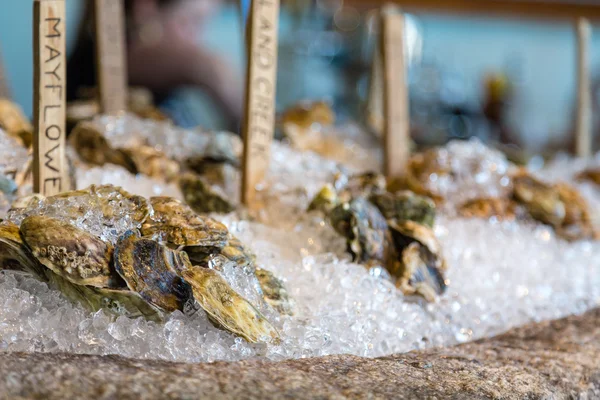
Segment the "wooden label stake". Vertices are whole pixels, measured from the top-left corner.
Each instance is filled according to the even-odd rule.
[[[371,66],[366,109],[367,113],[367,122],[372,130],[377,136],[381,137],[382,133],[383,117],[383,69],[381,57],[381,45],[375,45],[373,51]],[[379,25],[380,17],[381,13],[377,11],[369,15],[369,20],[370,26]],[[380,43],[380,35],[377,35],[376,43]]]
[[[591,33],[591,26],[587,19],[581,17],[577,22],[577,69],[578,73],[577,82],[577,104],[576,127],[576,155],[579,157],[587,157],[591,156],[592,150],[592,107],[589,66],[589,45]]]
[[[398,177],[403,175],[409,157],[410,145],[408,96],[407,81],[407,66],[405,56],[404,26],[405,22],[403,14],[382,13],[381,49],[383,69],[384,115],[384,172],[388,178]]]
[[[256,193],[256,185],[264,179],[270,160],[270,149],[274,133],[277,60],[279,0],[252,0],[248,18],[246,35],[247,43],[247,56],[245,112],[243,127],[244,149],[243,153],[242,190],[242,204],[252,207]]]
[[[96,38],[97,45],[96,52],[97,76],[99,84],[100,107],[103,113],[112,114],[125,111],[127,107],[127,75],[125,42],[124,9],[123,0],[95,0],[95,16]]]
[[[65,0],[34,0],[33,38],[34,44],[34,138],[33,149],[34,179],[33,192],[48,196],[69,190],[68,169],[65,156],[65,114],[66,68],[65,45]]]

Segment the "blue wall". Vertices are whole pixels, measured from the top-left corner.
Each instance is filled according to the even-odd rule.
[[[33,68],[32,53],[32,26],[33,4],[32,0],[0,0],[2,7],[0,14],[0,49],[14,99],[23,107],[27,115],[31,115],[32,109]],[[72,44],[75,38],[79,16],[82,11],[83,0],[66,0],[67,6],[67,30],[68,46]]]

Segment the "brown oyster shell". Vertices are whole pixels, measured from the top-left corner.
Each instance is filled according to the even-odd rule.
[[[185,253],[172,250],[153,240],[142,238],[134,231],[129,231],[120,237],[115,249],[115,269],[125,281],[130,290],[136,292],[145,300],[162,310],[169,312],[177,310],[183,311],[186,303],[191,297],[190,287],[180,277],[177,273],[190,267],[189,260]]]
[[[162,196],[160,197],[153,197],[149,200],[155,213],[142,225],[141,233],[145,236],[152,237],[160,241],[176,246],[191,246],[214,247],[220,248],[224,247],[228,239],[228,230],[224,225],[211,218],[198,215],[189,207],[183,204],[178,200],[171,197]]]
[[[19,230],[23,239],[39,262],[59,275],[76,284],[98,287],[118,287],[122,286],[120,281],[111,270],[111,261],[113,250],[112,245],[104,242],[98,238],[66,222],[44,216],[29,216],[24,219]]]
[[[242,337],[251,343],[266,342],[279,342],[280,338],[278,332],[270,323],[255,307],[233,290],[223,278],[214,270],[195,266],[182,272],[183,278],[192,286],[194,297],[199,305],[204,310],[215,325]]]

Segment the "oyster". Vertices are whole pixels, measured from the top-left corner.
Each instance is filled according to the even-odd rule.
[[[567,240],[589,239],[596,238],[597,234],[593,225],[590,209],[588,204],[581,194],[575,188],[563,183],[554,184],[554,187],[557,191],[560,199],[565,205],[565,216],[561,225],[557,230],[558,235]]]
[[[336,191],[332,184],[327,184],[321,188],[321,189],[316,195],[311,202],[308,207],[308,211],[320,211],[326,213],[330,211],[339,204],[339,199]]]
[[[197,215],[191,208],[183,204],[175,198],[163,196],[150,198],[150,202],[155,213],[143,224],[141,229],[142,235],[151,237],[162,242],[165,242],[173,246],[195,246],[220,248],[224,247],[228,239],[228,231],[226,227],[214,219]]]
[[[284,126],[289,125],[295,125],[302,129],[307,129],[316,124],[324,126],[333,125],[335,122],[335,114],[327,102],[323,101],[317,101],[313,102],[301,102],[294,106],[289,108],[283,113],[281,121]]]
[[[447,269],[441,250],[441,246],[430,228],[412,221],[389,221],[390,230],[396,251],[400,254],[399,258],[388,271],[397,278],[396,285],[406,295],[420,295],[428,301],[433,301],[445,291],[447,287],[443,273]]]
[[[0,98],[0,128],[7,132],[11,136],[18,139],[25,148],[31,146],[33,139],[33,127],[29,120],[28,120],[19,106],[8,99],[4,98]]]
[[[182,272],[183,279],[191,285],[195,299],[199,305],[207,314],[214,324],[242,337],[251,343],[266,342],[273,342],[278,343],[280,340],[278,332],[260,312],[246,300],[234,291],[220,275],[214,270],[195,266]]]
[[[138,293],[131,291],[126,288],[120,289],[100,288],[75,284],[47,269],[45,272],[49,284],[60,291],[70,300],[80,304],[89,311],[95,312],[103,309],[116,316],[126,316],[130,318],[143,317],[149,320],[157,322],[162,321],[164,317],[161,311],[154,306],[145,301]]]
[[[263,297],[268,304],[281,314],[294,315],[294,310],[295,306],[294,301],[290,298],[282,280],[276,277],[272,272],[260,268],[256,268],[255,274],[258,280],[263,293]]]
[[[365,199],[360,197],[354,199],[349,202],[343,203],[332,209],[328,216],[331,224],[335,230],[346,238],[348,250],[353,257],[353,261],[359,262],[380,263],[385,266],[387,260],[391,260],[393,248],[389,244],[390,242],[387,222],[376,207],[371,204]]]
[[[348,176],[340,173],[337,174],[334,181],[334,186],[342,202],[343,201],[347,201],[355,197],[368,197],[374,194],[386,192],[386,180],[383,175],[375,172],[364,172],[366,173],[356,174]]]
[[[566,216],[566,205],[562,200],[559,192],[552,186],[538,180],[524,172],[522,172],[513,178],[513,198],[524,206],[532,217],[555,228],[561,226]]]
[[[172,250],[153,240],[142,238],[135,232],[129,231],[120,237],[115,250],[115,268],[131,290],[138,293],[142,298],[162,310],[169,312],[177,310],[183,311],[186,303],[191,297],[191,290],[188,284],[182,280],[178,273],[190,267],[189,260],[184,253]]]
[[[31,251],[26,247],[20,235],[19,227],[11,222],[0,225],[0,269],[18,270],[27,272],[43,280],[45,279],[44,271],[44,267],[38,263]]]
[[[369,201],[375,205],[386,219],[407,220],[411,220],[430,227],[434,225],[436,209],[435,204],[430,198],[417,195],[409,191],[401,191],[394,194],[387,192],[373,194],[369,197]]]
[[[227,164],[237,168],[240,166],[240,156],[242,151],[243,145],[240,138],[235,134],[228,132],[214,132],[210,137],[209,141],[202,155],[190,158],[186,160],[187,167],[199,174],[204,174],[206,168],[212,165],[223,164]]]
[[[100,287],[120,287],[120,281],[112,272],[110,266],[113,249],[112,245],[104,242],[98,238],[68,223],[53,218],[42,216],[29,216],[21,222],[20,230],[23,240],[30,249],[39,262],[57,274],[76,284]]]
[[[192,173],[185,173],[179,180],[179,186],[184,196],[186,202],[196,213],[209,213],[213,212],[220,213],[228,213],[234,211],[235,207],[229,200],[227,195],[216,185],[212,185],[207,180],[202,177]]]
[[[118,150],[131,160],[136,168],[137,172],[151,177],[160,178],[168,182],[175,180],[178,175],[180,170],[179,165],[176,161],[170,159],[162,152],[157,150],[153,147],[149,146],[140,146],[132,149],[128,148]]]
[[[519,206],[514,200],[507,198],[477,198],[468,201],[461,205],[458,211],[460,215],[469,218],[488,218],[495,217],[504,220],[514,220],[518,216],[522,216],[523,213],[519,211]]]
[[[136,163],[129,154],[119,149],[114,149],[108,142],[104,135],[97,129],[95,125],[89,122],[81,122],[73,130],[69,138],[70,145],[77,150],[78,154],[84,162],[100,166],[109,163],[121,166],[133,174],[138,174],[138,168]]]
[[[589,181],[597,185],[600,185],[600,168],[591,168],[583,171],[579,173],[576,177],[577,180],[582,181]]]

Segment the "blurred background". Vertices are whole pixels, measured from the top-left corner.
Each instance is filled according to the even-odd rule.
[[[576,88],[576,42],[572,20],[523,20],[491,17],[414,13],[409,15],[407,29],[410,63],[411,128],[416,141],[434,144],[453,138],[479,137],[513,143],[532,151],[568,150],[568,138],[573,130]],[[326,99],[332,102],[339,118],[363,122],[376,25],[369,21],[369,7],[362,7],[357,0],[348,5],[342,0],[283,0],[280,27],[279,69],[277,107],[280,111],[302,99]],[[0,14],[0,48],[13,98],[31,115],[32,101],[31,1],[9,1]],[[239,76],[243,75],[241,21],[237,2],[225,2],[209,20],[198,40],[227,59]],[[203,126],[214,129],[223,128],[223,121],[218,108],[207,94],[198,89],[182,88],[176,91],[177,104],[185,104],[194,118],[182,124]],[[72,50],[84,7],[84,0],[67,0],[68,51]],[[593,35],[590,57],[594,89],[594,110],[599,109],[600,67],[600,35]],[[596,117],[594,128],[596,134],[600,125]]]

